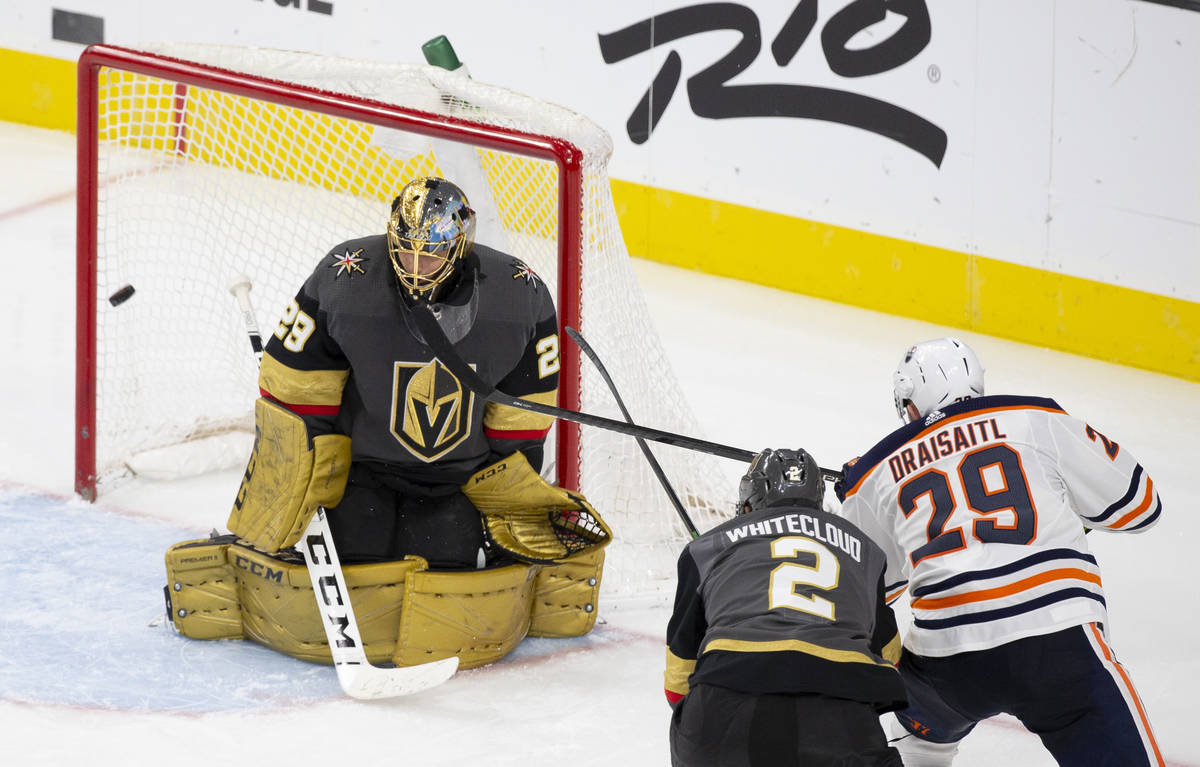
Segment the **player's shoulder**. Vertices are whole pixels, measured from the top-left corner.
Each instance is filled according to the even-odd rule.
[[[846,488],[853,488],[884,460],[910,442],[921,440],[929,434],[954,422],[991,414],[1029,415],[1036,414],[1066,415],[1066,411],[1052,398],[1023,395],[988,395],[954,403],[934,411],[922,418],[901,426],[883,438],[871,448],[852,466],[846,468],[845,483]]]
[[[730,545],[731,538],[728,534],[729,530],[737,528],[746,522],[750,514],[739,514],[718,524],[702,533],[687,543],[683,551],[694,560],[701,561],[709,560]]]
[[[541,277],[523,260],[504,252],[476,242],[473,251],[473,257],[477,259],[481,283],[487,286],[487,290],[500,291],[514,298],[524,297],[528,301],[535,302],[551,297],[549,288]]]
[[[687,548],[692,558],[699,562],[711,561],[728,549],[758,540],[767,541],[782,536],[799,536],[806,537],[845,551],[860,562],[863,551],[875,552],[876,560],[884,556],[878,546],[851,521],[837,514],[804,505],[786,505],[762,509],[736,516],[708,530],[698,538],[688,543]]]
[[[317,297],[326,298],[332,295],[359,291],[368,284],[388,279],[392,272],[387,253],[386,236],[381,234],[365,236],[344,241],[331,248],[315,265],[307,283],[308,291]]]
[[[313,275],[320,275],[328,281],[334,281],[343,278],[363,277],[380,269],[389,274],[391,269],[387,254],[386,235],[376,234],[346,240],[332,247],[315,266]]]

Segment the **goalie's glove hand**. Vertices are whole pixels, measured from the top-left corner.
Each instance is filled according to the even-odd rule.
[[[584,496],[549,484],[534,470],[522,453],[517,452],[477,472],[463,487],[463,492],[482,514],[489,538],[495,547],[522,561],[543,564],[558,563],[575,554],[603,547],[611,541],[612,532]]]
[[[589,502],[580,495],[564,491],[574,504],[572,507],[553,510],[548,517],[560,540],[568,549],[581,550],[598,544],[603,545],[608,543],[611,537],[611,533]]]

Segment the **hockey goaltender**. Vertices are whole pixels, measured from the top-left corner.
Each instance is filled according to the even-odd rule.
[[[431,308],[454,347],[490,385],[515,396],[553,406],[558,388],[559,342],[555,307],[548,287],[522,261],[474,241],[475,215],[461,189],[442,178],[419,178],[405,185],[392,204],[386,232],[340,243],[322,259],[287,308],[264,349],[255,412],[257,439],[227,525],[231,534],[178,543],[166,551],[168,609],[177,632],[195,639],[247,638],[300,659],[330,664],[331,653],[304,560],[293,547],[318,508],[324,509],[343,568],[368,661],[407,667],[457,655],[461,669],[500,660],[526,636],[563,637],[584,635],[592,629],[609,529],[584,497],[549,484],[538,474],[552,417],[483,402],[436,359],[411,321],[418,303]]]

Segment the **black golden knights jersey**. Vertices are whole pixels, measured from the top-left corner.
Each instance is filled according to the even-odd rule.
[[[678,561],[678,582],[674,610],[667,629],[666,695],[675,704],[693,684],[706,683],[750,693],[816,693],[874,704],[881,712],[902,706],[906,697],[894,663],[899,659],[900,641],[894,616],[883,600],[884,552],[844,518],[802,506],[761,509],[729,520],[689,543]]]
[[[259,379],[261,393],[304,417],[312,434],[334,431],[351,436],[354,461],[377,462],[412,481],[429,484],[461,484],[477,469],[520,448],[539,466],[542,445],[553,419],[543,415],[487,403],[464,386],[431,352],[411,325],[388,254],[385,234],[346,241],[326,255],[289,305],[265,348]],[[551,405],[556,403],[559,363],[557,319],[549,287],[520,260],[477,243],[463,264],[462,277],[445,300],[441,314],[458,324],[447,332],[462,357],[488,383],[509,394]]]

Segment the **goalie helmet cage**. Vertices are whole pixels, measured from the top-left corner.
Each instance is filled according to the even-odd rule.
[[[575,112],[432,66],[351,60],[286,51],[191,44],[125,48],[97,45],[86,48],[78,63],[78,119],[76,492],[89,499],[131,478],[145,464],[171,475],[244,465],[252,438],[257,369],[229,286],[240,273],[252,279],[256,318],[265,338],[304,279],[336,243],[384,230],[390,200],[404,183],[420,175],[442,175],[462,187],[479,215],[478,240],[522,259],[555,293],[560,325],[576,327],[598,348],[638,423],[689,435],[700,432],[660,344],[620,234],[606,171],[612,143],[603,130]],[[552,432],[546,476],[568,488],[582,490],[615,530],[602,587],[608,596],[662,596],[672,588],[676,556],[689,538],[632,438],[560,420]],[[705,530],[731,514],[733,491],[713,456],[657,445],[654,450],[697,526]],[[606,384],[561,331],[560,406],[620,418]],[[216,464],[196,447],[215,444]]]

